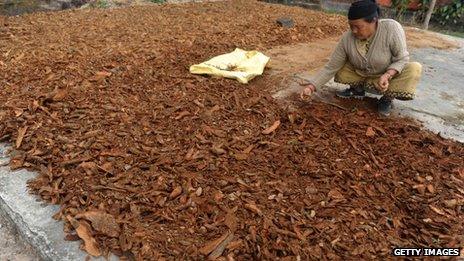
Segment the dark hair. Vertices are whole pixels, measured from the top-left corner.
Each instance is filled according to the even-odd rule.
[[[376,20],[377,20],[380,14],[380,8],[376,2],[375,0],[360,0],[351,4],[351,5],[348,12],[348,19],[351,20],[363,19],[367,22],[371,23]]]
[[[363,20],[369,23],[372,23],[378,20],[380,15],[380,10],[376,10],[378,11],[376,12],[375,13],[363,18]]]

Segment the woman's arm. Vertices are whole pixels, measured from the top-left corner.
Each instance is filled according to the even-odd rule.
[[[402,27],[399,23],[395,23],[395,26],[392,26],[390,34],[391,36],[390,49],[392,56],[392,62],[388,68],[388,71],[392,72],[393,70],[397,72],[392,75],[393,76],[397,73],[401,73],[406,64],[409,62],[409,53],[407,50],[406,38],[405,33]]]
[[[347,59],[347,55],[344,46],[348,34],[345,34],[338,43],[330,58],[328,62],[308,83],[314,86],[314,87],[319,88],[330,80],[345,64]]]

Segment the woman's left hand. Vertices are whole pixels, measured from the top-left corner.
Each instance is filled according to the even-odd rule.
[[[389,85],[389,81],[391,77],[391,75],[387,73],[384,73],[380,78],[378,84],[379,85],[378,87],[380,91],[384,92],[388,89]]]

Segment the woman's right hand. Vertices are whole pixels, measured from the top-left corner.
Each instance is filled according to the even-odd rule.
[[[305,84],[304,87],[303,91],[301,92],[300,97],[303,100],[308,100],[311,96],[316,90],[316,87],[312,84]]]

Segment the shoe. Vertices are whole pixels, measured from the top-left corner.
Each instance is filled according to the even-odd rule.
[[[365,90],[361,88],[355,87],[351,87],[342,91],[337,92],[336,95],[338,97],[346,99],[349,98],[363,99],[365,96]]]
[[[383,96],[378,101],[377,105],[378,113],[382,115],[383,116],[389,116],[393,107],[393,100],[390,98]]]

